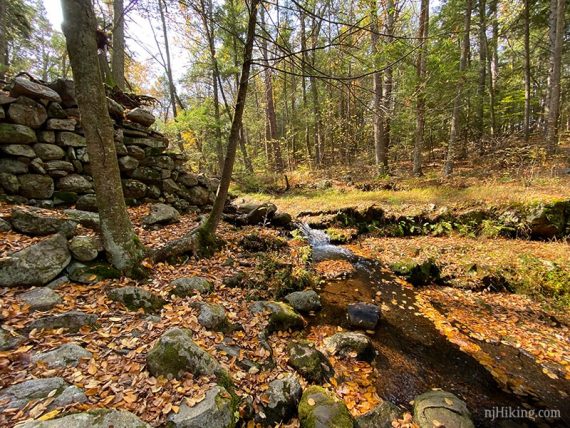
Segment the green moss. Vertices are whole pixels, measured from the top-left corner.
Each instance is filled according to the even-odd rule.
[[[295,330],[304,328],[305,322],[301,315],[294,311],[293,307],[281,302],[271,302],[271,304],[278,306],[278,310],[273,310],[270,316],[268,327],[269,332],[282,331],[290,329]]]
[[[329,428],[350,428],[354,427],[354,421],[345,404],[334,397],[333,393],[319,386],[310,386],[304,392],[298,407],[298,411],[301,428],[315,428],[325,426]],[[313,405],[309,404],[309,399],[314,401]]]

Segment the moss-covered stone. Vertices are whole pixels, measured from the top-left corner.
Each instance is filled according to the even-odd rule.
[[[440,426],[459,428],[475,428],[470,414],[465,403],[453,394],[445,391],[430,391],[415,398],[414,403],[414,419],[420,428],[431,428],[435,425]]]
[[[310,386],[303,393],[298,409],[301,428],[354,428],[354,421],[345,404],[340,400],[331,392],[319,386]]]
[[[288,348],[289,359],[287,363],[303,376],[309,382],[322,384],[334,374],[334,370],[326,356],[314,347],[313,343],[306,341],[298,341],[290,344]]]
[[[124,304],[127,309],[135,311],[142,308],[146,313],[154,313],[159,311],[165,305],[166,301],[160,297],[140,287],[126,286],[127,287],[116,288],[111,290],[106,294],[113,300]]]
[[[429,259],[419,262],[411,260],[404,260],[390,265],[390,268],[398,275],[402,276],[414,286],[420,286],[432,283],[437,283],[441,281],[441,274],[439,266],[432,259]]]
[[[267,327],[267,331],[270,333],[277,331],[296,330],[304,328],[305,324],[303,317],[299,314],[290,306],[282,302],[268,301],[258,301],[250,304],[250,311],[253,313],[257,313],[267,311],[270,313]]]
[[[210,293],[213,289],[212,283],[205,278],[195,276],[197,277],[182,277],[174,280],[169,284],[172,288],[171,293],[177,296],[181,297],[185,297],[193,295],[197,293],[204,294]]]

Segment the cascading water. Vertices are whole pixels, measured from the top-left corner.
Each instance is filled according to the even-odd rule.
[[[297,226],[301,232],[306,238],[313,251],[313,261],[334,260],[345,259],[351,261],[356,261],[356,257],[350,250],[330,244],[330,238],[323,230],[313,229],[308,225],[304,223],[299,223]]]

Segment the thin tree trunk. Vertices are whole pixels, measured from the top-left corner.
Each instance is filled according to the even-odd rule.
[[[531,109],[531,69],[530,46],[530,0],[524,0],[524,40],[525,62],[524,68],[525,90],[524,120],[524,133],[525,141],[528,142],[530,135]]]
[[[315,152],[315,164],[319,167],[322,165],[323,157],[322,124],[321,119],[321,113],[319,97],[317,84],[317,80],[312,72],[310,76],[311,93],[313,101],[313,113],[315,129],[314,130]],[[312,69],[315,70],[316,60],[316,52],[321,25],[316,23],[314,16],[312,22],[312,31],[311,44],[312,50],[311,61]]]
[[[123,91],[125,90],[125,44],[124,27],[125,29],[124,20],[124,4],[123,0],[113,0],[113,16],[114,20],[113,33],[113,42],[112,59],[111,57],[113,79],[116,86]]]
[[[105,93],[97,56],[96,33],[96,20],[92,5],[90,0],[62,0],[64,19],[63,28],[74,78],[77,98],[81,114],[81,121],[84,128],[99,212],[103,242],[108,257],[113,266],[128,275],[142,274],[140,262],[144,255],[144,248],[135,234],[125,205],[113,135],[113,126],[108,111]]]
[[[489,6],[489,11],[492,23],[491,50],[490,55],[488,51],[489,63],[489,84],[490,120],[491,122],[490,127],[491,135],[494,136],[498,133],[498,126],[496,118],[496,96],[498,76],[498,0],[491,0]]]
[[[418,34],[419,42],[421,46],[418,53],[417,70],[417,77],[418,81],[416,89],[417,95],[416,122],[416,127],[413,162],[413,173],[417,176],[423,176],[422,165],[422,151],[424,143],[425,115],[426,93],[426,70],[428,46],[429,20],[429,0],[422,0],[421,5],[421,10]]]
[[[556,153],[558,142],[559,119],[560,113],[560,104],[561,86],[560,88],[562,50],[564,38],[565,25],[565,0],[556,0],[556,9],[554,13],[554,22],[550,21],[549,24],[555,26],[554,44],[550,46],[551,52],[551,62],[549,91],[549,100],[546,123],[546,137],[547,149],[549,153]]]
[[[304,11],[300,10],[300,15],[301,33],[300,37],[301,39],[302,61],[302,89],[303,111],[306,114],[308,110],[307,94],[306,81],[306,65],[308,61],[307,54],[306,36],[305,15]],[[305,127],[304,133],[306,149],[307,149],[307,157],[310,167],[313,163],[313,156],[311,148],[310,140],[309,127],[307,120],[305,116],[304,120],[306,124]]]
[[[1,0],[0,3],[0,81],[4,81],[6,77],[6,73],[9,65],[8,62],[7,23],[6,21],[7,17],[7,4],[6,0]]]
[[[178,113],[177,108],[176,91],[173,80],[170,51],[167,28],[166,24],[164,8],[163,3],[164,0],[158,0],[158,3],[162,26],[164,41],[165,45],[166,63],[166,72],[168,81],[169,89],[169,94],[171,99],[171,103],[172,107],[173,117],[176,118]]]
[[[383,108],[385,112],[384,121],[383,143],[384,145],[384,157],[382,160],[382,173],[388,173],[388,153],[390,145],[391,131],[391,123],[393,88],[393,68],[389,65],[385,71],[385,75],[383,93]],[[388,43],[392,43],[393,39],[396,11],[396,5],[394,0],[387,0],[386,5],[386,20],[385,31]]]
[[[376,166],[381,172],[387,164],[387,157],[385,139],[384,109],[382,103],[383,94],[382,75],[380,71],[373,72],[373,126],[374,136],[375,158]],[[377,0],[372,0],[370,21],[371,31],[371,42],[374,67],[376,70],[379,68],[378,53],[379,38],[378,15]]]
[[[487,23],[486,4],[485,0],[479,0],[479,79],[477,93],[476,115],[477,137],[479,149],[479,155],[483,154],[483,150],[484,146],[483,141],[484,133],[484,106],[486,90],[486,82],[487,78],[486,74],[487,68],[487,35],[486,37]]]
[[[470,47],[470,33],[472,4],[472,0],[467,0],[464,22],[464,29],[459,68],[459,74],[453,107],[450,132],[446,162],[444,168],[444,174],[448,177],[453,171],[453,164],[455,157],[456,143],[459,130],[460,118],[463,101],[463,90]]]

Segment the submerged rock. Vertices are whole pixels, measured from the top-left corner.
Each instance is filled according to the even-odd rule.
[[[420,428],[431,428],[435,425],[434,421],[438,422],[440,426],[459,428],[475,428],[465,402],[453,394],[445,391],[438,390],[425,393],[415,398],[413,411],[414,419]]]
[[[374,330],[378,323],[380,316],[380,309],[377,305],[360,302],[360,303],[348,304],[348,320],[351,326],[357,328],[368,330]]]
[[[315,348],[313,343],[306,341],[298,341],[290,344],[288,348],[288,356],[289,354],[288,364],[303,376],[307,381],[321,384],[334,375],[334,371],[328,359],[325,355]]]
[[[354,421],[344,402],[340,400],[330,391],[318,386],[309,386],[303,393],[298,409],[301,428],[354,428]]]
[[[201,401],[193,406],[189,406],[185,401],[181,404],[178,413],[171,413],[168,418],[167,428],[206,428],[210,427],[223,428],[231,428],[235,427],[237,420],[235,413],[237,409],[235,401],[225,388],[218,386],[214,386],[206,392],[206,397]]]

